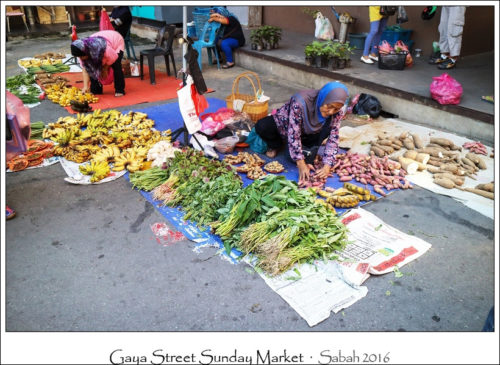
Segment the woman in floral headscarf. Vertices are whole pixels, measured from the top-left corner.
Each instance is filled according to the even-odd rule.
[[[80,58],[80,63],[82,67],[83,81],[83,85],[82,92],[88,92],[90,83],[90,91],[94,94],[103,94],[102,82],[108,78],[110,67],[113,71],[115,91],[115,96],[118,97],[125,95],[125,82],[121,62],[123,56],[124,46],[124,39],[118,32],[111,30],[105,30],[93,34],[87,38],[74,40],[71,45],[71,52],[73,56]]]
[[[255,126],[255,131],[266,143],[268,147],[267,156],[272,158],[276,156],[278,149],[287,141],[290,158],[295,161],[299,170],[299,184],[308,180],[317,152],[323,141],[327,139],[323,156],[324,167],[315,173],[317,177],[327,178],[334,163],[338,148],[339,129],[341,121],[344,117],[347,109],[346,103],[349,95],[346,86],[339,82],[329,82],[319,90],[314,89],[301,91],[292,96],[289,101],[277,110],[273,110],[272,114],[259,120]]]

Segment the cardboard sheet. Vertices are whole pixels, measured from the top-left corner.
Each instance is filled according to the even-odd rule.
[[[408,123],[395,119],[388,119],[381,122],[373,122],[355,128],[347,127],[340,128],[340,140],[339,145],[344,148],[349,148],[352,153],[369,153],[370,147],[369,142],[377,139],[379,133],[385,133],[398,136],[404,131],[408,131],[419,135],[425,145],[429,143],[431,137],[438,137],[446,138],[454,142],[455,145],[460,146],[467,142],[475,142],[467,138],[425,127]],[[435,193],[449,196],[482,214],[492,219],[494,215],[494,201],[476,194],[455,189],[447,189],[433,183],[432,174],[426,171],[421,171],[415,174],[406,176],[410,182]],[[494,159],[489,156],[493,148],[487,146],[488,156],[479,155],[486,162],[487,170],[479,170],[476,176],[476,180],[466,176],[463,187],[468,187],[472,188],[481,183],[488,183],[494,181]],[[461,153],[461,157],[465,157],[469,150],[463,149]]]

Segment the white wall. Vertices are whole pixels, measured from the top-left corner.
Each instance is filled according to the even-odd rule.
[[[248,6],[227,6],[227,10],[234,14],[239,20],[240,24],[246,26],[248,25]]]

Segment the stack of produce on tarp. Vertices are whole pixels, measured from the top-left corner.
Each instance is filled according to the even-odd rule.
[[[91,182],[97,182],[108,176],[111,171],[121,171],[125,169],[131,172],[148,167],[151,163],[146,160],[149,149],[156,143],[163,140],[170,141],[171,130],[163,132],[153,129],[154,121],[147,118],[147,114],[133,111],[123,115],[119,110],[110,110],[106,111],[96,110],[92,113],[86,114],[80,113],[75,116],[60,117],[55,123],[48,123],[45,127],[42,134],[43,138],[50,139],[58,144],[54,147],[54,155],[63,157],[68,160],[81,164],[86,163],[80,166],[80,173],[91,176]]]
[[[336,257],[335,252],[347,244],[347,230],[335,213],[324,205],[316,202],[316,193],[311,189],[299,189],[296,183],[278,175],[267,175],[242,189],[242,179],[228,161],[234,162],[235,157],[220,161],[207,158],[200,152],[189,148],[185,148],[174,152],[174,157],[166,160],[162,167],[153,167],[130,174],[130,181],[135,188],[152,192],[153,199],[160,201],[165,205],[173,207],[178,206],[186,213],[184,217],[193,221],[200,225],[209,225],[213,231],[221,237],[228,252],[234,247],[246,254],[254,254],[256,265],[272,276],[288,270],[295,263],[307,262],[316,259],[332,259]],[[239,158],[246,158],[255,162],[255,157],[242,154]]]
[[[43,93],[40,87],[39,88],[33,75],[27,74],[21,74],[19,75],[13,76],[6,79],[6,89],[16,96],[21,99],[24,104],[34,104],[40,102],[40,97]]]
[[[7,162],[7,166],[10,171],[20,171],[25,169],[31,167],[37,166],[42,164],[44,159],[52,157],[53,155],[54,144],[51,142],[46,142],[36,139],[30,139],[28,142],[28,147],[27,151],[13,158]]]
[[[36,55],[32,58],[22,59],[18,61],[18,64],[26,70],[29,74],[44,73],[42,72],[56,73],[65,72],[70,70],[70,66],[66,65],[61,61],[67,56],[57,53],[48,52],[40,55]]]
[[[340,182],[347,182],[355,180],[364,185],[372,185],[375,192],[383,196],[386,196],[384,189],[388,191],[400,188],[405,189],[412,188],[410,182],[405,179],[406,172],[399,162],[390,160],[387,155],[382,158],[378,157],[373,153],[369,155],[348,152],[336,155],[336,162],[332,169],[340,178]]]
[[[89,103],[95,103],[99,101],[98,97],[91,93],[87,93],[83,94],[81,90],[75,86],[69,87],[63,84],[59,83],[54,83],[56,84],[51,84],[46,87],[45,91],[49,100],[62,106],[72,106],[72,109],[80,113],[89,111]]]

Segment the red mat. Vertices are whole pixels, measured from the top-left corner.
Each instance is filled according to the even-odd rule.
[[[182,80],[175,79],[173,76],[169,76],[164,72],[156,70],[156,85],[150,83],[148,68],[144,65],[144,79],[142,80],[138,77],[125,77],[125,95],[121,97],[115,97],[114,84],[106,85],[103,86],[103,94],[97,95],[99,102],[90,104],[93,110],[98,109],[107,109],[143,103],[152,102],[177,98],[177,91],[182,85]],[[82,73],[74,73],[68,72],[59,74],[68,79],[71,86],[75,86],[79,88],[83,86]],[[69,106],[64,108],[73,115],[77,113]]]

